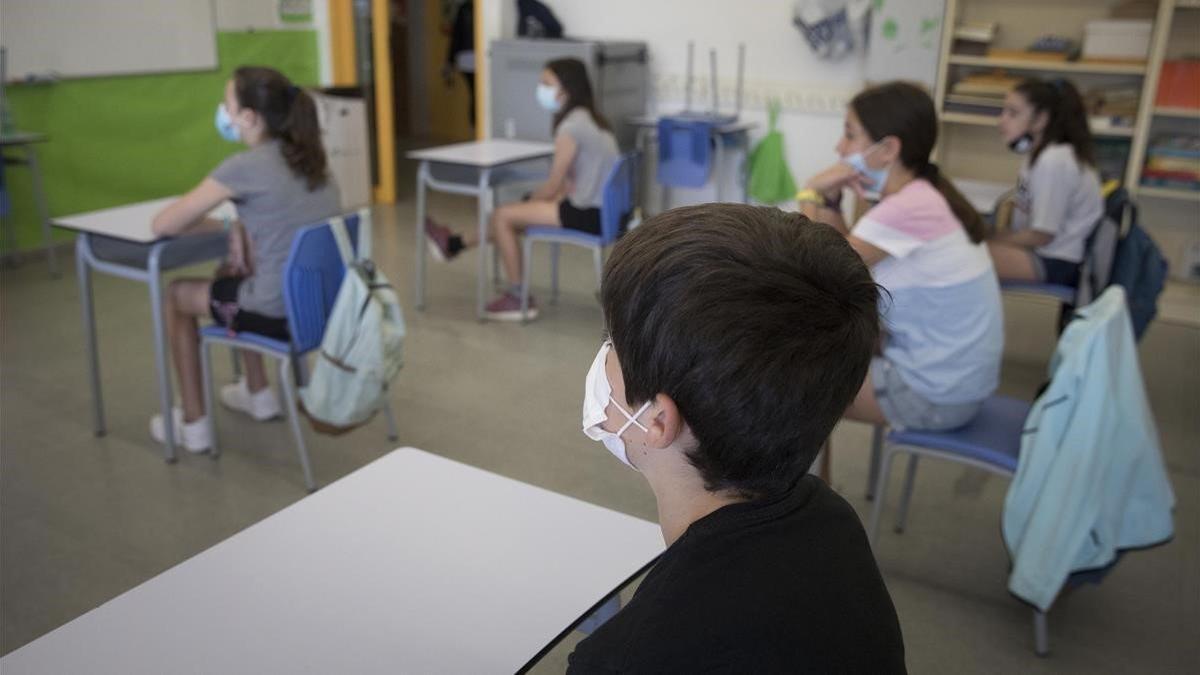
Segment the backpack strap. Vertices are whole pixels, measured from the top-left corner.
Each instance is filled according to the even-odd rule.
[[[355,261],[355,256],[351,241],[342,216],[336,216],[330,219],[329,224],[339,251],[343,264],[347,267],[351,267]]]

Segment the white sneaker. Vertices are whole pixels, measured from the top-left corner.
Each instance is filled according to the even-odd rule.
[[[223,386],[220,392],[220,397],[222,404],[233,410],[245,413],[257,421],[266,421],[281,416],[282,412],[279,402],[274,392],[269,386],[257,392],[251,393],[248,388],[245,378],[241,378],[236,383]]]
[[[188,424],[184,422],[182,409],[177,407],[173,409],[173,427],[174,443],[192,453],[203,453],[211,448],[212,443],[206,416]],[[161,414],[155,414],[150,421],[150,434],[158,443],[165,443],[165,436],[164,421]]]

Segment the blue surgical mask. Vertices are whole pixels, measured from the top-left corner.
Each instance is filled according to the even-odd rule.
[[[234,123],[228,112],[224,103],[220,103],[217,108],[214,122],[219,135],[226,140],[232,142],[239,142],[241,138],[240,130]]]
[[[1033,138],[1031,134],[1027,132],[1018,137],[1009,143],[1010,150],[1019,154],[1024,154],[1029,151],[1033,144]]]
[[[561,106],[557,99],[558,90],[556,86],[539,83],[536,89],[536,98],[539,105],[544,109],[550,112],[557,112]]]
[[[862,187],[868,199],[878,199],[881,195],[887,180],[889,171],[888,167],[873,169],[867,165],[865,155],[870,153],[878,147],[878,143],[868,147],[866,151],[854,153],[844,158],[843,162],[854,168],[857,172],[868,179],[868,183]]]

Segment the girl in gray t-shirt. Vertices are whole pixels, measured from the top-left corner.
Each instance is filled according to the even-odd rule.
[[[1086,111],[1077,90],[1070,82],[1060,79],[1045,81],[1028,78],[1007,94],[998,124],[1002,137],[1012,150],[1027,154],[1020,170],[1009,231],[989,240],[989,249],[999,278],[1007,280],[1040,282],[1074,287],[1078,284],[1080,264],[1086,255],[1086,241],[1103,215],[1104,203]]]
[[[203,452],[212,445],[202,400],[198,346],[198,319],[209,316],[232,331],[245,331],[284,341],[289,340],[282,293],[282,273],[296,229],[339,213],[339,192],[327,172],[315,105],[311,97],[274,69],[240,66],[226,84],[223,102],[218,106],[215,122],[219,134],[228,141],[244,143],[248,149],[226,159],[201,183],[156,216],[151,226],[156,234],[170,236],[222,229],[229,230],[229,255],[214,279],[177,279],[170,284],[166,302],[167,326],[184,407],[175,409],[173,423],[174,441],[192,452]],[[260,421],[279,416],[280,406],[268,384],[261,355],[245,352],[246,378],[221,389],[221,402]],[[236,223],[214,221],[205,215],[227,199],[235,204],[239,216]],[[166,429],[161,415],[153,416],[150,426],[152,437],[163,443]]]
[[[519,295],[522,278],[521,252],[517,235],[529,226],[555,226],[595,235],[600,235],[600,210],[605,182],[620,154],[608,122],[596,111],[591,87],[584,64],[580,60],[567,58],[550,61],[544,68],[535,94],[540,105],[553,114],[554,152],[549,178],[523,202],[500,206],[492,213],[489,236],[499,249],[510,286],[504,293],[487,305],[487,317],[496,320],[522,320]],[[478,244],[478,236],[472,228],[459,234],[428,219],[425,225],[431,252],[438,260],[449,260],[465,249]],[[538,309],[532,296],[529,302],[529,318],[536,318]]]

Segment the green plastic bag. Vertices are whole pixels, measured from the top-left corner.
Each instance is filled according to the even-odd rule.
[[[749,173],[748,190],[750,197],[763,204],[773,204],[792,200],[796,193],[796,185],[785,158],[785,148],[782,134],[776,128],[780,105],[777,100],[772,100],[768,107],[769,115],[769,129],[767,134],[755,147],[749,157]]]

